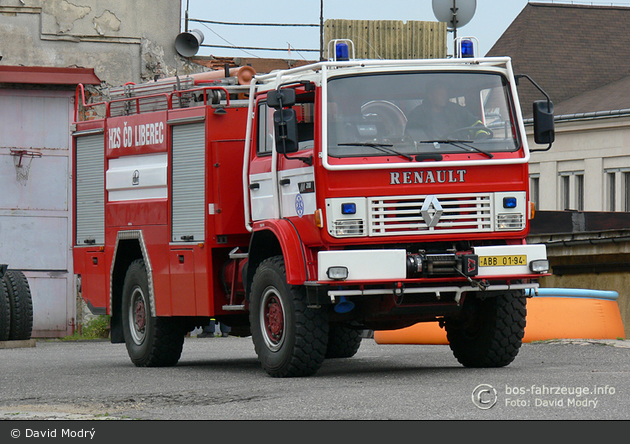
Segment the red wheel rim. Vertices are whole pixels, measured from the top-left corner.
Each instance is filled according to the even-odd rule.
[[[146,296],[140,287],[135,287],[132,294],[128,312],[129,328],[133,342],[139,345],[142,344],[145,338],[146,334],[147,313],[146,312],[147,305],[145,300]]]
[[[278,350],[283,344],[285,336],[285,312],[281,297],[275,288],[269,287],[264,293],[262,300],[260,315],[264,341],[268,348],[274,351]]]
[[[278,343],[282,336],[284,327],[284,319],[282,307],[276,296],[269,299],[269,300],[265,308],[265,315],[266,323],[265,327],[269,336],[272,341]]]

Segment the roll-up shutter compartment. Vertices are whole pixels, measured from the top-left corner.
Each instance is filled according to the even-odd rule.
[[[102,133],[93,135],[76,137],[76,200],[75,204],[76,218],[76,245],[104,245],[104,150],[104,137]]]
[[[205,124],[201,122],[192,124],[176,125],[172,127],[172,193],[171,197],[172,213],[172,242],[197,242],[204,241],[205,191]]]

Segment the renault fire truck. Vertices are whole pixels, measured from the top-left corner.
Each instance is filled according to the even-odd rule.
[[[132,362],[138,366],[171,366],[179,362],[186,334],[213,318],[231,327],[233,336],[250,336],[262,368],[273,377],[313,375],[327,359],[355,356],[366,331],[400,329],[422,322],[438,322],[446,331],[453,355],[465,367],[497,367],[509,365],[519,352],[526,322],[525,289],[536,289],[549,268],[545,246],[525,243],[534,210],[528,190],[529,147],[510,58],[467,57],[421,60],[357,60],[348,56],[351,41],[332,41],[328,60],[300,67],[251,76],[247,81],[193,75],[112,89],[110,101],[86,105],[82,87],[77,88],[77,111],[72,130],[74,153],[74,265],[81,294],[93,313],[111,315],[111,343],[125,343]],[[554,137],[552,103],[547,99],[533,103],[533,129],[536,143],[551,145]],[[101,106],[103,118],[82,119],[83,110]]]

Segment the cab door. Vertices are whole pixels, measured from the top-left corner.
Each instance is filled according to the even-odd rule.
[[[278,155],[278,180],[280,200],[280,212],[282,217],[301,217],[305,215],[314,214],[316,210],[315,187],[314,166],[314,102],[297,103],[293,108],[296,113],[298,132],[298,152],[286,156]]]
[[[275,110],[267,106],[265,102],[258,104],[257,121],[256,153],[250,166],[249,177],[249,185],[253,221],[279,217],[299,217],[315,213],[316,207],[314,170],[313,164],[314,146],[314,106],[312,102],[296,104],[293,108],[296,112],[299,138],[299,151],[286,156],[276,153],[273,117]],[[274,168],[276,179],[274,184]]]
[[[269,109],[265,101],[261,101],[257,106],[256,132],[254,142],[255,148],[249,168],[249,190],[251,206],[251,219],[255,221],[274,218],[274,202],[275,198],[274,187],[272,177],[272,157],[274,154],[273,123],[272,116],[273,110]]]

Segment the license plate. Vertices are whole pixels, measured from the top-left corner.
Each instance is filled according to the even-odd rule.
[[[482,267],[511,266],[518,266],[527,265],[527,255],[504,255],[500,256],[479,256],[479,266]]]

